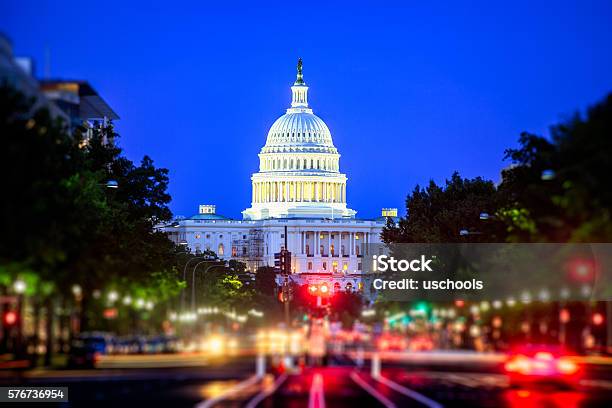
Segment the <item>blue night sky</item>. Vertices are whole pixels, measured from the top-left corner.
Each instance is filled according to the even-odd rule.
[[[215,203],[219,213],[235,217],[250,204],[250,175],[258,169],[257,154],[273,121],[287,109],[298,55],[304,59],[304,76],[314,112],[327,122],[341,155],[340,165],[348,177],[348,204],[362,217],[376,217],[383,206],[398,206],[403,214],[405,196],[418,183],[441,182],[455,170],[468,177],[483,176],[498,182],[504,148],[515,146],[521,130],[545,134],[549,125],[603,98],[612,88],[612,3],[608,1],[492,1],[456,2],[403,2],[379,8],[360,6],[355,1],[328,7],[324,1],[284,2],[261,6],[224,2],[208,5],[196,1],[191,7],[180,2],[105,2],[69,1],[40,2],[23,0],[2,5],[0,29],[13,39],[15,54],[35,57],[40,77],[46,48],[51,52],[51,77],[89,80],[119,115],[120,144],[133,161],[150,154],[158,166],[170,168],[172,209],[178,216],[195,214],[199,203]]]

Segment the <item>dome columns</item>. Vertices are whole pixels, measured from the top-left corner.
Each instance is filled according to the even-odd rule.
[[[310,181],[298,180],[294,181],[286,180],[276,180],[274,181],[254,181],[252,191],[253,191],[252,200],[253,203],[332,203],[346,204],[346,182],[326,181]]]

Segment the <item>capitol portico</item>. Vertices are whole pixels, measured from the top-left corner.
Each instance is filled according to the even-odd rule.
[[[291,88],[292,94],[291,104],[286,113],[276,120],[269,130],[265,144],[259,154],[259,171],[252,175],[252,205],[242,212],[243,220],[236,220],[218,215],[214,205],[200,205],[198,214],[161,227],[171,238],[195,252],[211,250],[224,260],[234,259],[245,262],[250,270],[255,271],[258,266],[274,266],[274,255],[286,246],[292,254],[293,279],[300,281],[300,277],[317,280],[317,276],[332,275],[334,281],[333,290],[352,290],[360,287],[363,256],[368,244],[380,243],[380,231],[385,223],[385,216],[374,219],[356,219],[356,211],[347,207],[347,176],[340,172],[340,155],[333,142],[329,128],[313,111],[308,102],[308,87],[303,79],[302,64],[299,59],[296,80]]]

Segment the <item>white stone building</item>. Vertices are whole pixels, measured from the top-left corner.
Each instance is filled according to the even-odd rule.
[[[326,124],[314,114],[308,103],[308,88],[303,80],[301,60],[299,60],[297,78],[293,85],[291,106],[284,115],[277,119],[269,130],[266,142],[259,154],[259,172],[252,174],[252,198],[251,207],[243,211],[243,220],[236,220],[217,215],[215,205],[200,205],[198,214],[162,227],[176,242],[185,245],[193,252],[212,250],[222,259],[234,259],[246,262],[249,269],[253,271],[260,266],[274,266],[274,253],[283,249],[286,241],[288,250],[292,253],[292,270],[294,280],[306,283],[301,277],[316,281],[323,276],[334,279],[334,290],[350,290],[360,285],[363,256],[368,244],[379,243],[381,231],[386,218],[358,219],[355,211],[346,206],[347,176],[340,172],[340,155],[333,143],[331,133]]]

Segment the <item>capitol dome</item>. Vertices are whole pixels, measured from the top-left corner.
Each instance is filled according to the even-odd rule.
[[[282,116],[275,121],[269,130],[265,144],[259,154],[259,172],[252,175],[253,193],[252,207],[242,212],[245,219],[285,218],[290,217],[316,217],[320,218],[351,217],[355,216],[355,211],[346,208],[346,176],[338,171],[340,155],[333,143],[331,132],[323,120],[314,114],[308,103],[308,87],[303,79],[301,58],[298,62],[297,78],[291,88],[292,94],[291,105]]]
[[[268,153],[286,151],[303,151],[337,153],[337,149],[334,147],[330,130],[324,122],[310,110],[310,112],[298,111],[300,112],[289,112],[277,119],[269,130],[266,143],[261,153]]]

